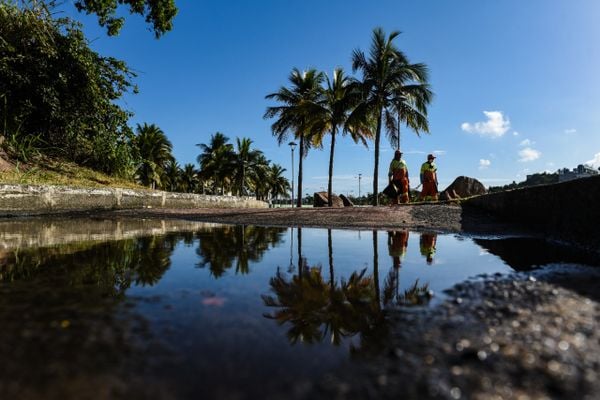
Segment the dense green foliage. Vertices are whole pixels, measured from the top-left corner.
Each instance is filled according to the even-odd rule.
[[[91,49],[78,24],[68,19],[53,19],[46,7],[20,8],[7,1],[0,1],[0,109],[2,120],[2,133],[9,148],[18,157],[25,157],[24,144],[112,174],[126,175],[131,173],[135,161],[128,143],[132,133],[127,124],[130,114],[115,103],[124,93],[134,88],[130,81],[134,75],[123,62],[111,57],[103,57]]]
[[[118,34],[124,23],[124,18],[117,16],[117,9],[119,5],[128,6],[130,14],[138,14],[144,16],[147,23],[151,25],[155,35],[157,38],[173,28],[173,20],[179,10],[176,8],[174,0],[75,0],[74,4],[78,11],[97,15],[99,24],[107,29],[108,35],[114,35]]]
[[[263,200],[280,197],[287,197],[290,186],[286,178],[282,176],[285,169],[276,164],[272,164],[263,154],[260,150],[252,148],[252,141],[248,138],[236,138],[236,148],[229,142],[229,138],[219,131],[212,135],[209,143],[197,144],[201,151],[197,159],[201,168],[197,175],[202,182],[202,193],[206,191],[215,194],[224,194],[228,191],[237,195],[247,195],[252,192],[259,199]]]

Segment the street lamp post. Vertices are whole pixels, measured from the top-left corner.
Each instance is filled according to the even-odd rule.
[[[358,175],[358,196],[359,200],[361,196],[361,179],[362,175],[360,172]]]
[[[291,168],[292,176],[291,205],[292,209],[294,206],[294,151],[297,144],[292,141],[287,144],[290,146],[291,150],[292,170]]]

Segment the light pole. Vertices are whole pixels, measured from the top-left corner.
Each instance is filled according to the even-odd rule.
[[[362,175],[360,172],[358,175],[358,196],[359,200],[361,196],[361,179]]]
[[[292,176],[292,181],[291,200],[291,206],[293,209],[294,205],[294,151],[297,144],[292,141],[287,144],[290,146],[291,150],[292,170],[291,168]]]

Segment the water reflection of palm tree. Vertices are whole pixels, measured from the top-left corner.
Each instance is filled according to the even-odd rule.
[[[436,250],[437,233],[431,232],[427,233],[421,233],[420,238],[420,252],[425,258],[428,265],[431,265],[433,262],[433,258],[435,254]]]
[[[245,274],[249,273],[249,263],[259,261],[268,248],[277,245],[283,238],[286,228],[269,228],[253,226],[236,225],[211,228],[197,232],[199,243],[196,252],[201,258],[197,265],[202,268],[208,265],[213,276],[217,278],[223,275],[227,269],[233,268],[234,262],[236,273]]]
[[[277,308],[272,314],[265,314],[265,317],[276,320],[279,325],[290,324],[287,336],[291,343],[301,342],[310,343],[318,342],[329,336],[332,344],[339,345],[344,337],[354,336],[359,333],[366,334],[384,320],[375,296],[373,276],[365,276],[366,270],[353,273],[346,282],[343,278],[339,286],[324,280],[321,267],[306,267],[303,276],[294,275],[288,280],[279,269],[276,274],[270,281],[270,286],[275,296],[262,295],[265,306]]]
[[[291,343],[299,341],[310,343],[321,341],[328,336],[334,345],[340,345],[343,338],[353,336],[359,333],[364,337],[369,337],[383,321],[383,316],[380,310],[376,280],[371,276],[366,276],[366,269],[359,272],[353,272],[346,282],[343,278],[338,286],[335,280],[331,231],[328,229],[329,282],[325,282],[321,267],[309,267],[305,258],[301,257],[301,232],[298,236],[299,269],[297,274],[288,279],[279,269],[270,282],[271,289],[276,296],[262,296],[265,306],[278,308],[273,314],[265,314],[265,317],[274,319],[281,325],[288,323],[292,325],[286,334]]]

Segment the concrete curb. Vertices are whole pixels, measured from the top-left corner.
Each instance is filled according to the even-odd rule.
[[[600,196],[600,175],[561,183],[537,186],[484,195],[468,199],[462,202],[463,207],[475,207],[495,214],[508,221],[518,222],[555,237],[570,239],[576,239],[585,243],[598,245],[600,241],[600,208],[597,203]]]
[[[63,186],[39,185],[18,185],[0,184],[0,216],[15,216],[49,214],[98,210],[156,208],[188,209],[201,208],[268,208],[268,203],[250,197],[220,196],[165,192],[161,191],[141,190],[114,188],[79,188]]]

